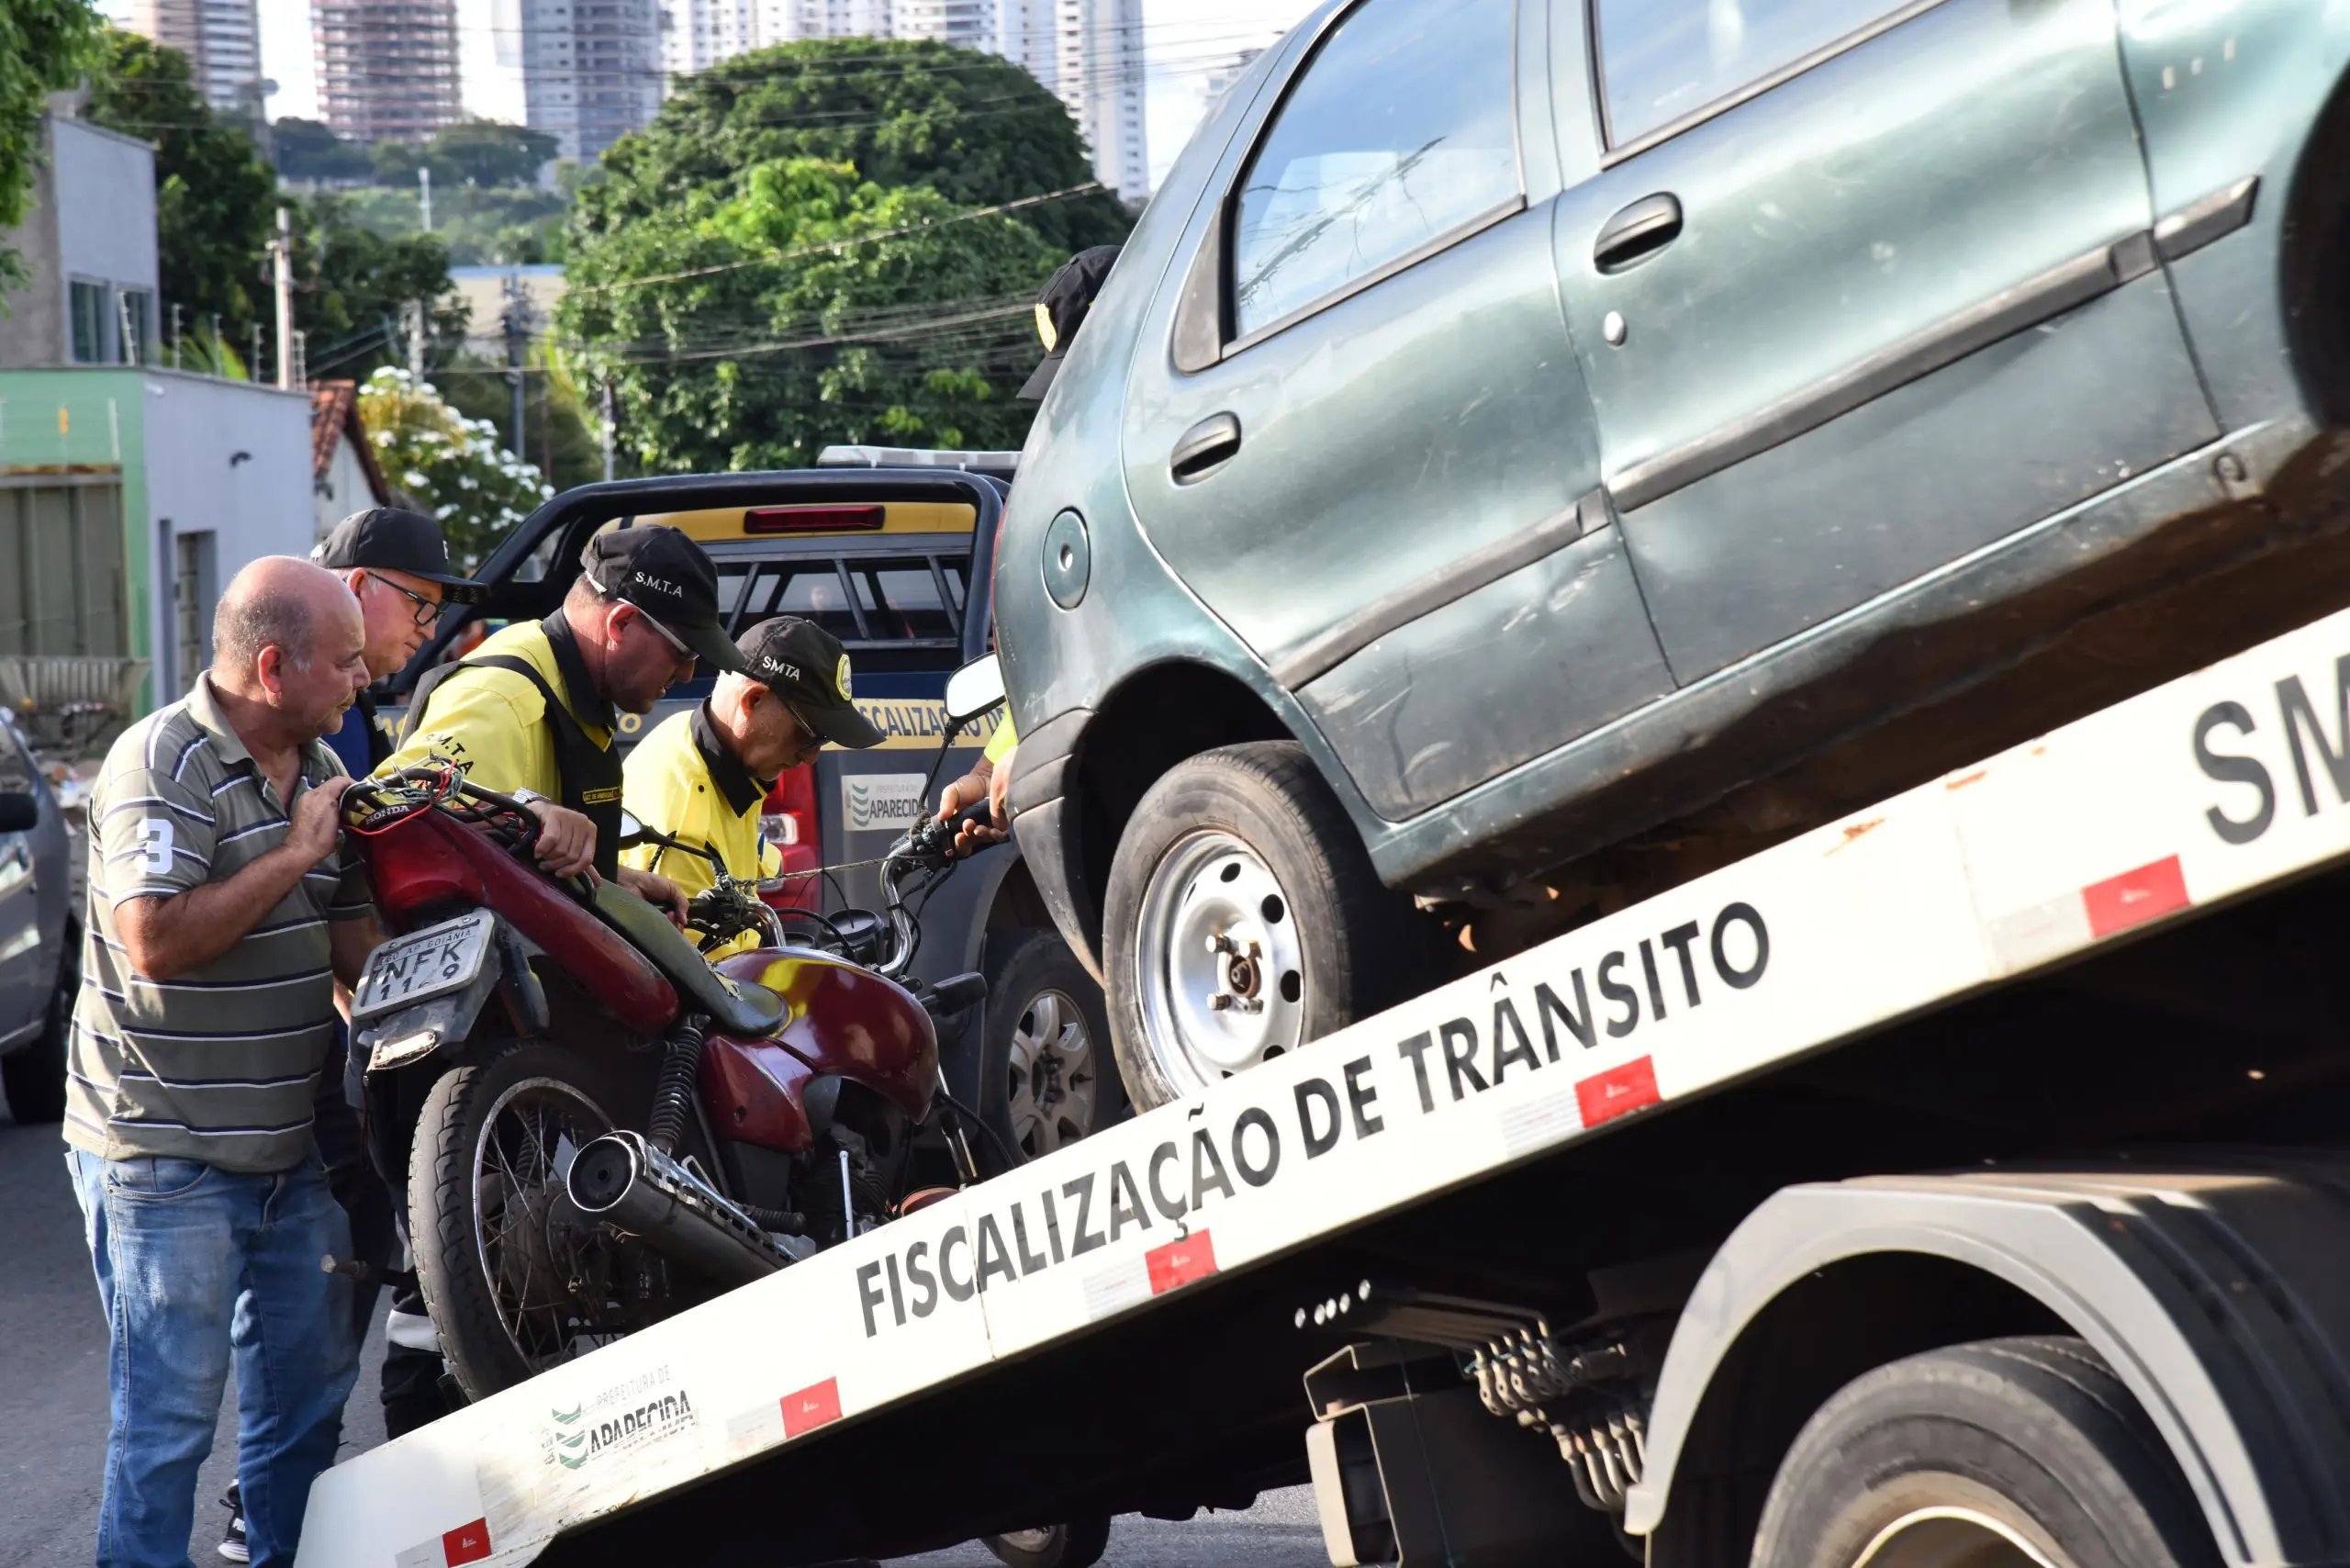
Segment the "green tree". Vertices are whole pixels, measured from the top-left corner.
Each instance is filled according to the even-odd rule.
[[[502,449],[488,421],[467,420],[443,400],[431,384],[414,382],[406,372],[387,367],[376,370],[360,388],[359,411],[387,483],[409,502],[441,521],[454,556],[469,570],[487,556],[512,528],[553,493],[535,467]]]
[[[442,129],[422,143],[384,142],[375,148],[372,161],[379,177],[388,185],[414,185],[419,167],[429,167],[436,182],[450,185],[509,186],[534,185],[542,168],[555,158],[560,145],[553,135],[523,127],[473,118]]]
[[[557,492],[602,477],[602,452],[599,424],[588,409],[588,398],[563,357],[543,340],[533,347],[526,370],[522,454],[532,460]],[[505,364],[478,354],[463,354],[433,374],[449,404],[464,416],[487,421],[505,438],[511,431],[512,389]]]
[[[860,180],[851,165],[796,157],[746,170],[725,199],[705,187],[618,230],[577,233],[557,324],[588,384],[609,374],[618,400],[620,441],[644,472],[804,466],[829,442],[950,446],[1018,446],[1032,412],[1011,397],[1036,357],[1030,301],[1063,252],[1014,218],[958,206],[926,185],[889,187]]]
[[[307,366],[315,377],[363,379],[379,366],[406,359],[405,318],[411,301],[428,301],[429,358],[437,362],[454,351],[467,330],[463,307],[452,297],[447,250],[436,236],[385,236],[357,220],[347,198],[321,194],[297,204],[294,253],[296,326],[306,333]]]
[[[274,121],[272,128],[273,149],[279,174],[287,180],[364,180],[371,174],[372,165],[366,147],[337,136],[329,127],[318,121],[290,117]]]
[[[197,90],[187,56],[134,34],[109,28],[105,35],[105,57],[92,74],[88,118],[154,144],[161,289],[165,306],[179,305],[189,321],[203,324],[217,313],[228,342],[243,343],[249,325],[273,318],[263,259],[274,222],[276,177],[244,129],[217,119]]]
[[[574,218],[572,252],[642,220],[666,220],[690,192],[733,199],[753,170],[796,157],[850,164],[880,187],[924,185],[958,207],[989,207],[1083,185],[1092,179],[1090,161],[1065,105],[1019,66],[992,56],[931,42],[854,38],[798,42],[742,54],[681,82],[648,128],[624,138],[603,155],[604,179],[581,190]],[[1087,246],[1122,241],[1130,221],[1113,194],[1099,192],[1024,207],[1018,217],[1064,257]]]
[[[48,93],[73,86],[97,54],[102,18],[84,0],[8,0],[0,6],[0,232],[13,230],[24,221]],[[12,248],[0,243],[0,286],[23,277],[22,261]]]

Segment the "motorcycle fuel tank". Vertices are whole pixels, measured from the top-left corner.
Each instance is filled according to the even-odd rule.
[[[477,832],[439,810],[424,810],[375,830],[358,832],[378,906],[391,928],[400,932],[451,913],[453,905],[490,908],[525,935],[629,1028],[642,1035],[665,1034],[677,1015],[679,999],[668,980],[621,936],[550,880]]]
[[[705,1103],[719,1135],[791,1153],[805,1150],[814,1140],[805,1102],[809,1083],[820,1077],[836,1077],[866,1086],[917,1121],[928,1113],[936,1081],[937,1039],[930,1016],[908,991],[884,977],[826,954],[797,949],[760,949],[722,959],[717,969],[732,980],[763,984],[784,999],[786,1023],[774,1037],[748,1041],[714,1034],[707,1040],[700,1072]]]

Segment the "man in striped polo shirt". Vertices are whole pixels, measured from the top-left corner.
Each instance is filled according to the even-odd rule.
[[[320,1271],[321,1257],[349,1255],[349,1223],[331,1194],[312,1138],[311,1101],[333,1032],[335,981],[355,982],[376,933],[363,873],[340,842],[339,802],[350,781],[319,736],[332,733],[367,680],[360,607],[333,574],[289,557],[266,557],[240,571],[215,610],[215,661],[185,698],[133,725],[113,747],[90,800],[89,937],[71,1043],[65,1136],[110,1333],[111,1426],[97,1545],[99,1568],[184,1568],[199,1466],[209,1450],[231,1352],[240,1370],[240,1475],[253,1562],[291,1564],[311,1480],[332,1462],[341,1407],[356,1373],[346,1278]]]

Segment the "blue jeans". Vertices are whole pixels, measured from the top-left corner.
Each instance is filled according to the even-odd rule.
[[[292,1170],[268,1175],[234,1174],[188,1159],[148,1158],[110,1161],[74,1148],[68,1152],[109,1329],[110,1431],[96,1548],[98,1568],[187,1568],[198,1470],[210,1451],[232,1350],[239,1382],[239,1475],[252,1563],[285,1568],[292,1562],[311,1483],[334,1459],[341,1409],[355,1379],[358,1348],[350,1336],[350,1279],[320,1270],[321,1256],[349,1257],[350,1227],[315,1155]]]

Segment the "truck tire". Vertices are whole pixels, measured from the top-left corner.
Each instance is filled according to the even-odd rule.
[[[1766,1500],[1751,1561],[1753,1568],[1894,1568],[1914,1562],[1989,1568],[2215,1568],[2221,1559],[2182,1475],[2159,1435],[2109,1367],[2084,1341],[2065,1336],[1986,1340],[1922,1354],[1876,1369],[1847,1384],[1808,1420],[1782,1463]]]
[[[995,1137],[975,1138],[975,1153],[991,1175],[1006,1169],[1005,1154],[1030,1160],[1097,1132],[1123,1115],[1127,1104],[1112,1048],[1102,992],[1057,931],[1032,927],[1008,927],[989,934],[985,958],[989,989],[974,1049],[949,1069],[956,1096],[981,1115]]]
[[[1104,1515],[1045,1528],[979,1538],[982,1543],[1006,1568],[1091,1568],[1105,1553],[1112,1524],[1111,1517]]]
[[[45,1029],[36,1040],[0,1059],[0,1092],[4,1092],[11,1115],[19,1124],[61,1122],[65,1112],[69,1039],[73,1014],[80,987],[80,936],[76,928],[68,924],[62,936],[59,974],[49,1001]]]
[[[1140,1110],[1156,1108],[1297,1047],[1410,995],[1431,968],[1427,928],[1406,897],[1382,886],[1350,820],[1300,745],[1285,742],[1251,742],[1209,751],[1177,765],[1147,791],[1123,831],[1106,890],[1103,954],[1111,1032],[1124,1087]]]
[[[512,1127],[540,1111],[549,1126],[568,1115],[589,1136],[618,1125],[602,1107],[612,1103],[589,1063],[577,1054],[551,1045],[513,1046],[494,1057],[445,1072],[431,1087],[415,1129],[408,1172],[409,1235],[419,1286],[452,1371],[467,1399],[478,1401],[582,1351],[576,1338],[560,1338],[559,1315],[512,1313],[521,1338],[505,1313],[490,1275],[498,1260],[482,1245],[475,1202],[476,1163],[486,1156],[485,1132],[494,1118],[513,1112]],[[530,1182],[523,1201],[552,1204],[561,1182]],[[538,1225],[499,1226],[525,1237],[554,1234],[540,1214]]]

